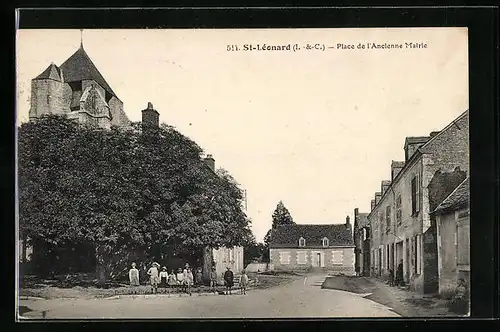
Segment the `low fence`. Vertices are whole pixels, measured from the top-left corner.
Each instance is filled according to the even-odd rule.
[[[252,263],[248,264],[246,268],[245,267],[246,272],[262,272],[273,271],[274,269],[274,265],[270,263]]]

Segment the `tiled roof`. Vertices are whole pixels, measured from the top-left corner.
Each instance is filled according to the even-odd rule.
[[[100,73],[90,58],[85,51],[83,47],[80,47],[77,51],[64,62],[60,67],[63,73],[65,83],[66,82],[75,82],[85,80],[93,80],[103,87],[107,92],[116,97],[117,96]]]
[[[52,64],[48,66],[46,70],[45,70],[39,75],[35,78],[35,80],[42,79],[51,79],[59,81],[61,81],[60,69],[54,64],[52,62]]]
[[[325,236],[329,241],[329,246],[354,246],[351,228],[346,226],[346,224],[294,224],[292,225],[280,225],[272,230],[270,245],[271,248],[283,248],[298,247],[299,240],[302,236],[306,241],[306,247],[322,247],[322,241]]]
[[[469,177],[467,177],[451,194],[444,199],[432,213],[435,214],[439,214],[445,212],[465,206],[469,203],[470,195],[470,190]]]

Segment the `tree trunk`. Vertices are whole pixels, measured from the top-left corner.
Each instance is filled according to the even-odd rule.
[[[98,279],[98,283],[100,287],[104,287],[106,282],[106,271],[104,259],[103,250],[104,249],[101,245],[97,245],[95,250],[96,260],[96,275]]]
[[[204,282],[208,282],[210,279],[210,273],[212,269],[213,263],[213,259],[212,248],[208,246],[203,248],[203,276]]]
[[[28,237],[24,236],[22,238],[22,260],[23,266],[27,261],[27,253],[26,255],[27,247],[27,238]]]

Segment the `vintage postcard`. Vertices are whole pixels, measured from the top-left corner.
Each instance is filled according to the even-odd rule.
[[[18,29],[16,42],[17,84],[17,282],[16,308],[18,320],[46,319],[299,318],[433,317],[470,315],[469,192],[468,28],[345,28],[339,29],[129,29],[96,30]]]

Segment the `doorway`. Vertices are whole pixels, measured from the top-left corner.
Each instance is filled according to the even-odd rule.
[[[378,276],[381,276],[382,274],[382,258],[383,260],[382,251],[380,247],[378,250]]]
[[[312,255],[313,259],[312,260],[312,266],[315,267],[324,267],[324,254],[323,256],[322,252],[313,252]]]
[[[405,266],[406,268],[404,276],[405,282],[409,283],[410,269],[410,244],[409,239],[406,239],[406,259]]]

